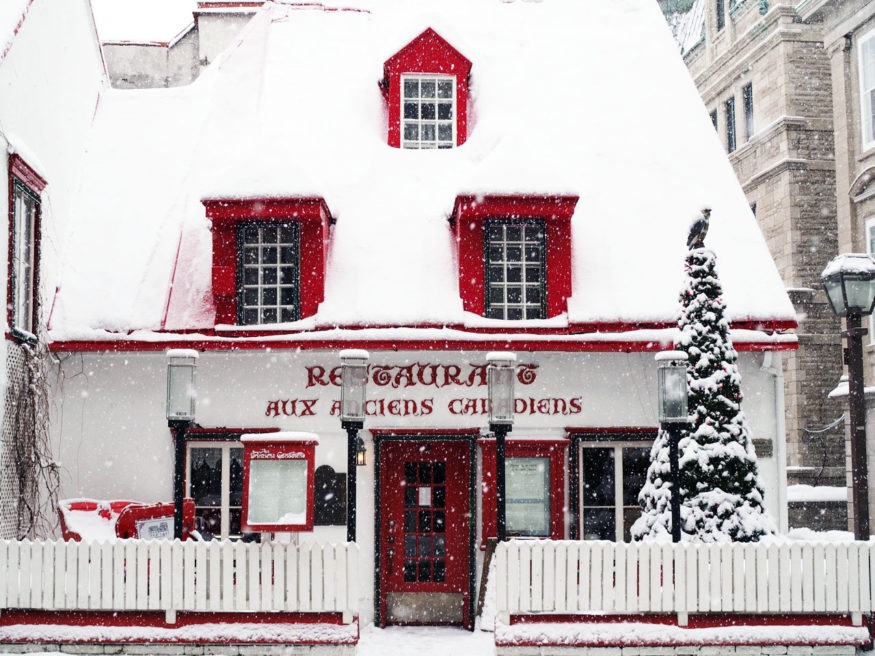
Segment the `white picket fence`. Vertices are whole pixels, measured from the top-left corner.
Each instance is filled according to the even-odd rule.
[[[357,546],[352,543],[322,545],[265,543],[119,540],[109,543],[0,541],[0,609],[93,610],[120,611],[165,611],[168,622],[175,623],[177,611],[214,612],[263,612],[342,613],[344,622],[348,624],[357,613]]]
[[[713,613],[850,614],[855,624],[861,624],[863,614],[872,613],[875,596],[875,543],[790,543],[709,545],[517,540],[499,544],[496,553],[496,612],[506,624],[511,614],[613,614],[674,613],[684,626],[690,613]]]

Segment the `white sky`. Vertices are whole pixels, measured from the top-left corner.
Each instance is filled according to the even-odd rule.
[[[193,13],[197,5],[197,0],[91,0],[96,25],[101,42],[110,42],[121,41],[137,43],[170,42],[183,31],[193,24]]]

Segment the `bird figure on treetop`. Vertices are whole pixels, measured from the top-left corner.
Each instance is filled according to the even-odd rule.
[[[701,211],[701,215],[693,220],[690,226],[687,242],[688,249],[691,250],[704,247],[704,240],[707,234],[709,226],[709,219],[711,211],[710,207],[704,207]]]

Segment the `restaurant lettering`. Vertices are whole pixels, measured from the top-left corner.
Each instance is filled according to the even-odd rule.
[[[366,416],[419,417],[431,415],[435,409],[435,402],[434,398],[416,399],[372,399],[365,402]],[[515,399],[515,413],[522,415],[576,415],[582,413],[582,397],[550,397],[544,398],[520,397]],[[340,416],[340,400],[331,400],[321,404],[322,399],[285,399],[268,401],[265,413],[266,417],[293,417],[316,416],[320,407],[329,406],[329,415]],[[488,415],[488,402],[486,398],[463,398],[451,398],[446,404],[447,411],[454,416]]]
[[[407,388],[419,386],[439,388],[450,387],[485,387],[487,383],[487,365],[468,365],[464,366],[423,363],[415,363],[407,365],[368,365],[368,382],[378,387]],[[306,367],[307,377],[307,388],[332,386],[339,387],[341,383],[341,366],[328,369],[318,365]],[[519,364],[516,368],[517,381],[522,385],[531,385],[536,379],[538,365],[528,364]]]
[[[488,416],[488,402],[486,397],[469,397],[462,395],[452,399],[413,398],[378,398],[387,391],[414,388],[436,389],[454,388],[464,395],[463,389],[487,388],[487,364],[467,365],[445,364],[416,362],[404,365],[370,364],[367,371],[369,389],[377,398],[368,399],[365,404],[365,415],[379,417],[425,417],[442,410],[453,416]],[[314,417],[326,412],[333,417],[340,416],[340,401],[319,396],[318,388],[341,387],[341,366],[329,367],[313,365],[305,367],[307,389],[313,389],[314,398],[294,398],[269,400],[265,409],[265,417]],[[582,413],[582,397],[537,397],[521,395],[515,399],[515,413],[519,415],[577,415]],[[516,369],[516,381],[523,388],[537,382],[538,364],[517,364]]]

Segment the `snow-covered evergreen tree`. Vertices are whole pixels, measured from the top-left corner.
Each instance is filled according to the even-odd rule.
[[[756,458],[745,416],[741,408],[742,398],[736,352],[730,340],[721,287],[716,271],[714,253],[706,248],[697,248],[690,251],[686,259],[686,281],[681,294],[680,335],[675,349],[689,354],[688,399],[691,418],[680,439],[680,484],[682,539],[708,542],[753,541],[774,531],[774,522],[763,508],[763,493],[758,481]],[[639,497],[643,513],[632,529],[634,539],[649,539],[671,534],[668,436],[661,431],[654,444],[646,482]]]

